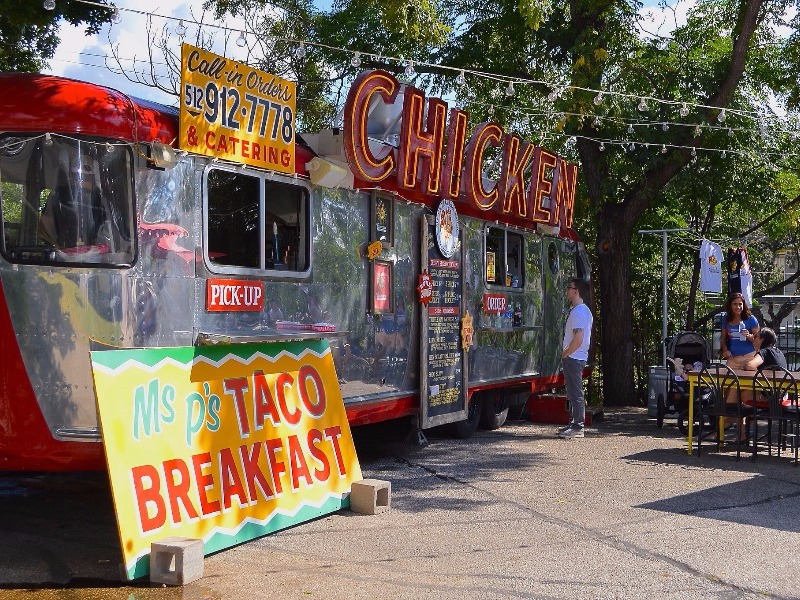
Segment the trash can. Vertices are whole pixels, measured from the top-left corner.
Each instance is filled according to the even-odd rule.
[[[659,366],[649,366],[648,389],[648,417],[657,418],[657,409],[659,397],[662,401],[666,405],[668,398],[670,371],[669,367]]]

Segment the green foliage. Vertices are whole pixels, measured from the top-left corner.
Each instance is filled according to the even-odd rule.
[[[97,32],[102,23],[109,21],[112,13],[109,9],[76,2],[57,0],[55,10],[50,11],[44,8],[40,0],[0,0],[0,71],[13,71],[38,72],[47,65],[47,60],[52,57],[60,41],[58,35],[60,18],[74,25],[85,23],[87,35]]]
[[[543,22],[553,10],[553,5],[551,0],[519,0],[518,9],[520,15],[527,26],[534,30],[538,30]]]

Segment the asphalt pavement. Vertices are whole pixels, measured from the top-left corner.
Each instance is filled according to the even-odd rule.
[[[497,431],[480,431],[468,441],[430,434],[428,446],[420,447],[405,442],[406,426],[378,426],[356,429],[356,443],[364,477],[392,482],[391,510],[374,516],[342,511],[206,557],[203,578],[182,588],[151,588],[147,582],[123,583],[119,578],[120,554],[108,484],[102,474],[59,475],[11,474],[0,479],[0,598],[167,598],[198,599],[232,598],[417,599],[525,598],[544,599],[599,598],[800,598],[800,509],[800,471],[787,455],[737,460],[732,446],[689,457],[684,439],[670,420],[659,430],[642,409],[606,410],[604,420],[588,428],[584,439],[562,440],[555,437],[556,426],[513,420]]]

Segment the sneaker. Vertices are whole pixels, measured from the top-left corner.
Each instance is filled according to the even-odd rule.
[[[559,433],[559,437],[563,439],[584,438],[584,429],[581,427],[577,427],[571,426],[561,433]]]
[[[561,427],[558,429],[558,433],[559,435],[567,430],[571,428],[572,425],[571,424]]]

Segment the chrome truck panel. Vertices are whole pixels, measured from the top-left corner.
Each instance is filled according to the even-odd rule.
[[[369,238],[370,192],[313,187],[292,177],[270,174],[267,179],[307,189],[310,211],[311,254],[306,271],[288,274],[269,270],[258,275],[247,269],[217,269],[204,253],[202,194],[209,160],[184,156],[172,171],[151,170],[137,156],[135,174],[137,238],[137,257],[130,268],[88,268],[0,263],[0,273],[21,353],[47,424],[57,439],[98,439],[89,351],[122,347],[164,347],[199,343],[260,341],[303,336],[276,329],[276,320],[334,324],[335,331],[324,334],[330,340],[343,396],[348,404],[417,395],[419,383],[419,305],[416,288],[419,265],[419,222],[430,208],[396,199],[394,213],[395,243],[379,256],[393,264],[395,311],[389,315],[372,315],[369,310],[369,261],[363,256]],[[474,318],[476,335],[469,356],[469,385],[505,384],[558,374],[564,311],[563,286],[575,272],[574,243],[465,216],[465,304]],[[517,287],[487,285],[484,278],[487,228],[522,239],[525,278]],[[211,278],[245,278],[263,282],[264,308],[258,312],[208,312],[205,307],[206,281]],[[488,314],[483,307],[485,294],[503,295],[513,310],[504,315]]]

